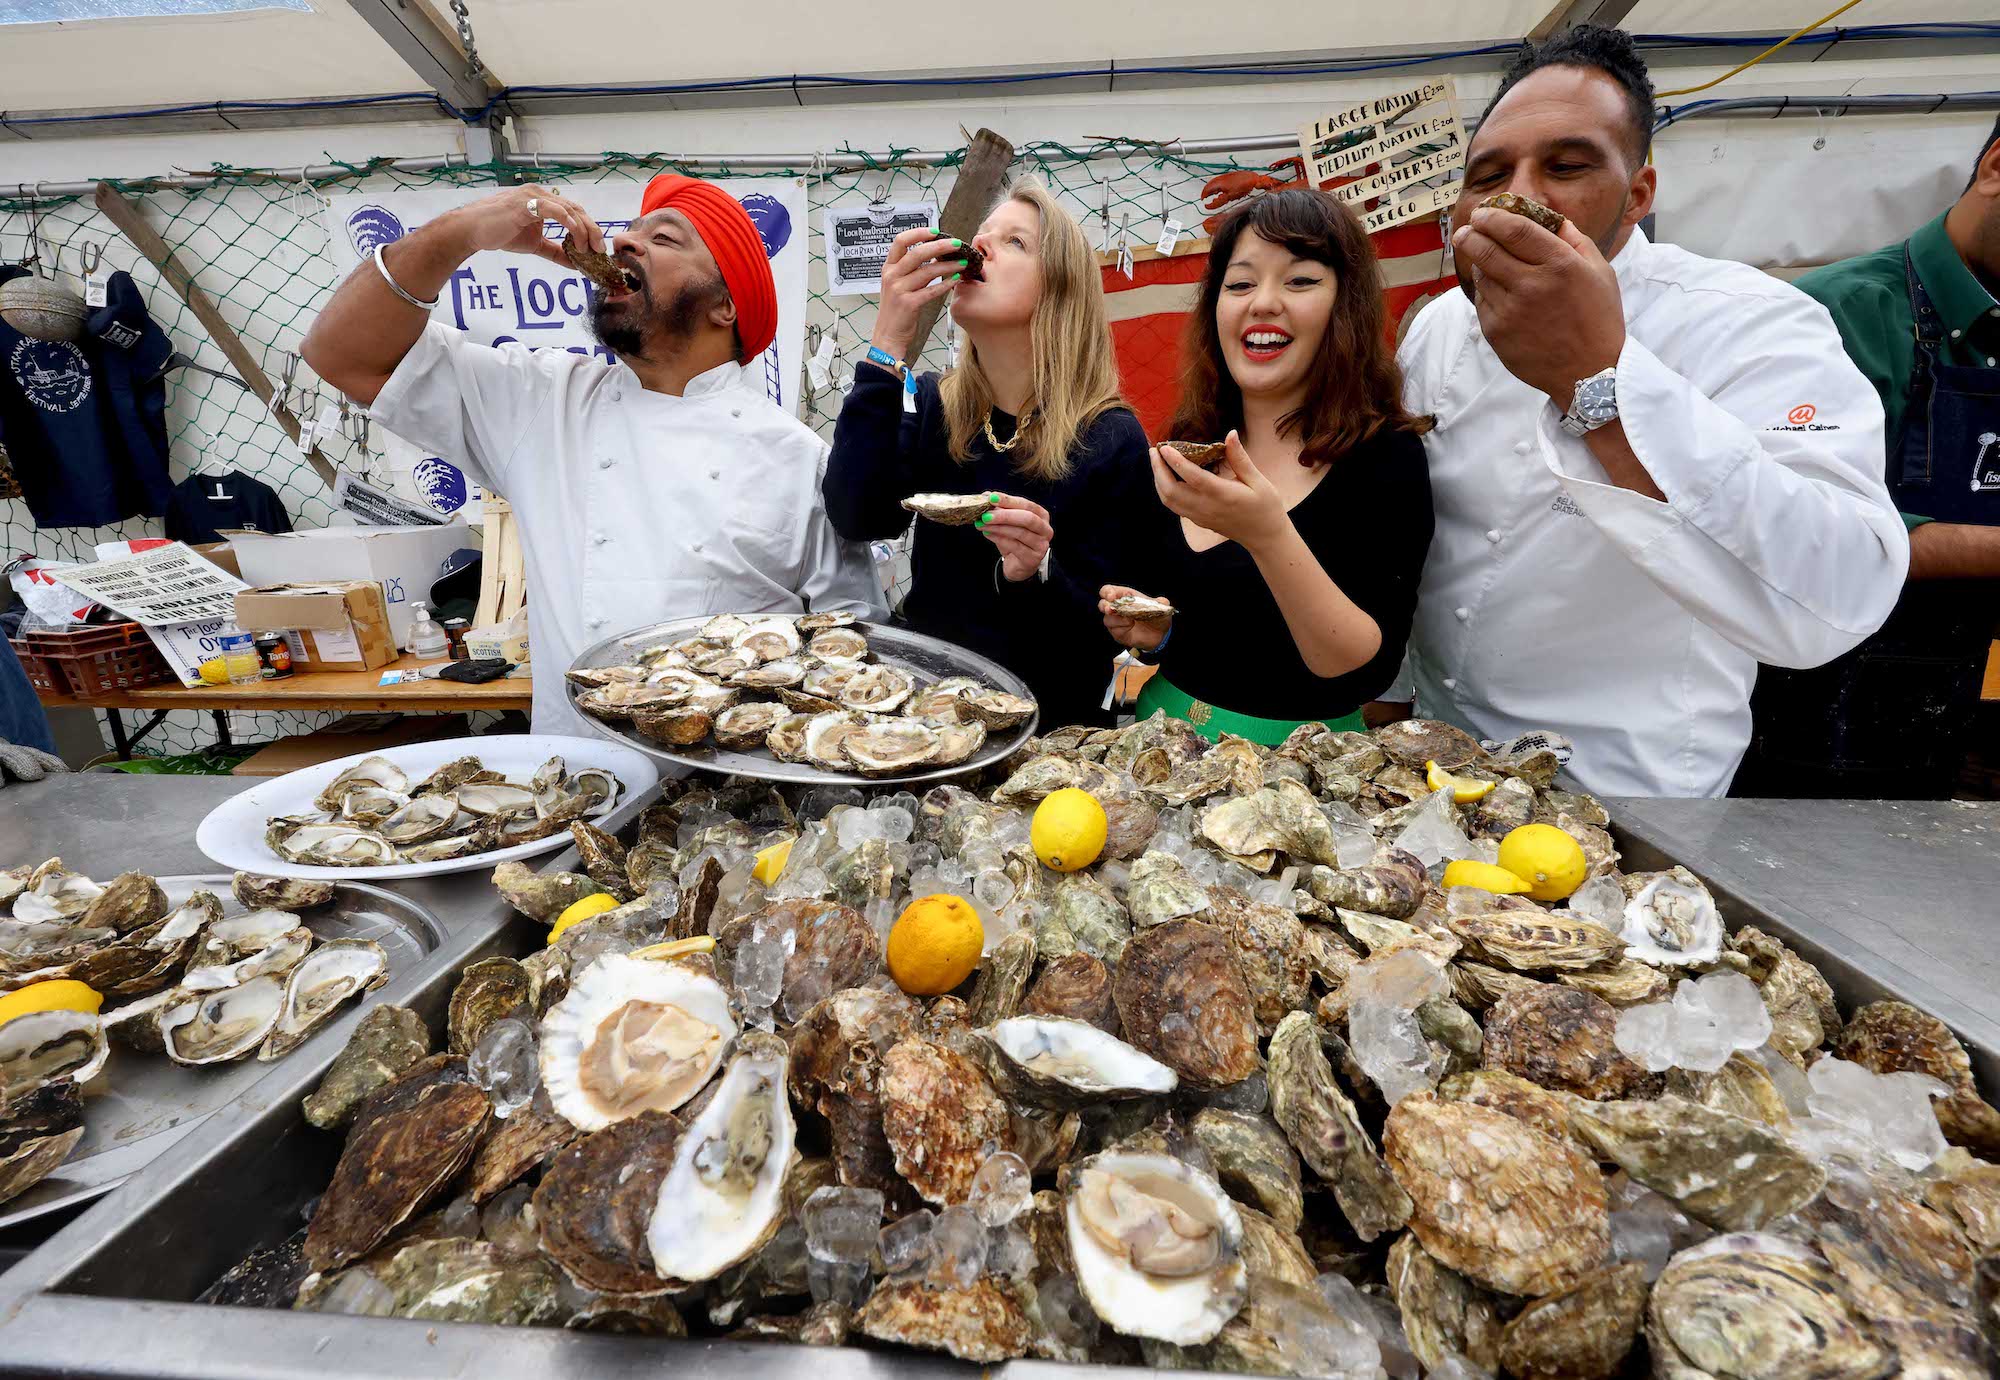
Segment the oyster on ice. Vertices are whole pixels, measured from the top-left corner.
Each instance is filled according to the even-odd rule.
[[[947,1045],[913,1037],[897,1044],[882,1057],[879,1090],[882,1129],[894,1157],[896,1171],[929,1202],[941,1205],[965,1202],[977,1172],[993,1148],[1012,1149],[1012,1130],[1008,1107],[979,1066]]]
[[[1361,1126],[1354,1106],[1338,1085],[1310,1014],[1295,1011],[1281,1022],[1271,1039],[1268,1077],[1272,1114],[1308,1167],[1332,1188],[1338,1205],[1355,1232],[1365,1242],[1402,1226],[1410,1218],[1412,1201]]]
[[[1649,1101],[1611,1101],[1575,1104],[1571,1110],[1572,1133],[1602,1158],[1619,1164],[1632,1179],[1666,1196],[1690,1216],[1721,1231],[1754,1230],[1807,1204],[1826,1184],[1826,1172],[1768,1126],[1670,1095]]]
[[[1673,1257],[1653,1286],[1644,1326],[1657,1374],[1672,1377],[1825,1377],[1830,1380],[1873,1380],[1897,1371],[1897,1354],[1878,1337],[1872,1325],[1852,1312],[1842,1298],[1838,1277],[1810,1252],[1778,1237],[1721,1237]]]
[[[342,1128],[367,1098],[429,1054],[429,1035],[421,1017],[407,1008],[383,1005],[364,1013],[345,1047],[329,1067],[316,1090],[302,1101],[306,1121],[324,1131]]]
[[[1178,919],[1138,932],[1125,946],[1112,980],[1112,990],[1125,1040],[1172,1069],[1188,1086],[1206,1091],[1242,1081],[1259,1068],[1254,1000],[1233,948],[1222,930],[1198,920]]]
[[[685,1127],[661,1184],[646,1236],[656,1270],[664,1276],[692,1282],[711,1279],[761,1249],[785,1221],[784,1180],[793,1155],[794,1125],[789,1105],[786,1046],[776,1036],[753,1030],[745,1034],[706,1108]]]
[[[539,1056],[543,1085],[555,1109],[581,1130],[594,1131],[643,1111],[672,1111],[692,1098],[711,1078],[737,1031],[727,993],[717,981],[678,965],[608,953],[575,976],[568,993],[544,1018]]]
[[[1630,893],[1620,934],[1626,944],[1628,957],[1659,966],[1692,966],[1713,963],[1721,954],[1725,936],[1723,922],[1708,891],[1693,874],[1678,866],[1665,873],[1629,876],[1625,883]]]
[[[1507,1324],[1500,1336],[1499,1357],[1508,1374],[1524,1380],[1609,1380],[1619,1374],[1637,1336],[1648,1292],[1643,1264],[1632,1262],[1596,1271],[1565,1289],[1532,1302]]]
[[[1035,1330],[1015,1292],[993,1278],[979,1278],[967,1287],[932,1288],[926,1282],[885,1279],[878,1284],[855,1317],[855,1325],[867,1336],[882,1341],[945,1352],[964,1361],[992,1364],[1028,1354]]]
[[[1481,1060],[1486,1068],[1504,1070],[1544,1087],[1600,1101],[1657,1094],[1664,1084],[1659,1074],[1651,1074],[1621,1053],[1613,1039],[1618,1013],[1612,1006],[1590,993],[1550,984],[1539,984],[1532,988],[1504,994],[1486,1014]]]
[[[1204,808],[1199,825],[1205,837],[1223,851],[1239,857],[1268,859],[1268,855],[1282,853],[1297,863],[1337,864],[1337,852],[1331,827],[1310,791],[1295,780],[1282,779],[1274,786]]]
[[[654,1271],[647,1233],[659,1200],[659,1190],[684,1135],[684,1124],[669,1112],[641,1111],[566,1146],[553,1157],[532,1197],[541,1249],[578,1286],[601,1293],[642,1297],[667,1293],[677,1284]]]
[[[1244,1304],[1249,1276],[1241,1257],[1243,1224],[1234,1204],[1212,1179],[1170,1155],[1113,1150],[1083,1160],[1068,1169],[1064,1198],[1066,1236],[1080,1289],[1099,1318],[1121,1333],[1189,1347],[1210,1341]]]
[[[997,1086],[1015,1102],[1029,1106],[1068,1110],[1142,1097],[1163,1096],[1174,1091],[1179,1081],[1173,1070],[1134,1047],[1081,1020],[1020,1015],[975,1031],[986,1052],[985,1063]]]
[[[1882,1000],[1860,1007],[1833,1043],[1835,1054],[1880,1074],[1907,1070],[1936,1078],[1951,1091],[1934,1105],[1939,1125],[1948,1140],[1988,1159],[2000,1155],[2000,1112],[1979,1097],[1967,1052],[1943,1022],[1900,1001]]]

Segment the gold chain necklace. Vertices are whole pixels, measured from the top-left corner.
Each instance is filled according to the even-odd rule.
[[[1010,452],[1021,439],[1034,417],[1034,410],[1031,408],[1018,419],[1014,434],[1004,443],[998,440],[991,425],[992,414],[990,408],[982,424],[985,439],[994,451],[1004,454]]]

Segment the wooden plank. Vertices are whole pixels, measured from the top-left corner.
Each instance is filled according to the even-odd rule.
[[[1013,144],[984,126],[974,134],[939,219],[939,232],[963,240],[970,240],[997,199],[1015,154]],[[903,362],[914,367],[945,305],[942,298],[926,304],[920,311],[915,332]]]
[[[300,435],[300,421],[283,405],[271,406],[275,387],[254,356],[159,234],[146,222],[139,206],[107,183],[97,183],[94,198],[97,207],[155,267],[193,313],[228,360],[234,371],[265,405],[295,443]],[[315,445],[306,458],[329,489],[335,482],[336,470]]]
[[[438,659],[421,660],[407,654],[388,666],[355,672],[301,672],[287,678],[243,686],[227,685],[190,688],[173,685],[149,687],[89,700],[53,695],[41,695],[43,706],[81,708],[306,711],[323,710],[429,712],[530,709],[533,683],[529,677],[506,678],[475,685],[446,680],[428,679],[384,687],[379,682],[384,671],[442,664]]]
[[[1983,680],[1982,697],[1983,701],[2000,701],[2000,639],[1992,643]]]

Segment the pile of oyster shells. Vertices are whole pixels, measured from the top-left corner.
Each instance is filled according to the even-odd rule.
[[[685,782],[622,842],[578,824],[584,872],[495,874],[502,892],[539,926],[596,889],[623,902],[519,961],[489,958],[464,971],[439,1050],[415,1012],[377,1009],[306,1105],[314,1124],[346,1130],[341,1159],[305,1230],[242,1263],[207,1294],[213,1301],[684,1335],[922,1348],[985,1364],[1015,1358],[1325,1376],[1732,1377],[1986,1375],[2000,1274],[2000,1164],[2000,1117],[1976,1090],[1966,1053],[1940,1021],[1894,1001],[1842,1015],[1820,973],[1771,934],[1727,928],[1692,873],[1627,874],[1598,802],[1556,787],[1551,754],[1496,755],[1448,725],[1416,721],[1361,735],[1308,726],[1277,749],[1200,737],[1158,717],[1122,730],[1063,729],[1029,742],[976,792],[943,786],[917,800],[912,838],[856,823],[882,804],[726,780]],[[962,990],[922,1001],[883,974],[881,935],[913,873],[935,875],[975,858],[991,949]],[[1593,872],[1592,913],[1433,882],[1437,868],[1393,845],[1447,825],[1475,843],[1537,820],[1577,836]],[[1651,1071],[1626,1054],[1626,1015],[1674,1002],[1695,1016],[1748,987],[1755,998],[1723,1033],[1762,1042]],[[1111,821],[1105,856],[1084,873],[1052,874],[1021,843],[1024,811],[1063,785],[1097,794]],[[1497,787],[1471,806],[1426,789],[1428,762]],[[768,890],[747,867],[754,850],[789,837],[793,852]]]
[[[820,613],[797,616],[722,614],[708,620],[686,639],[638,650],[630,664],[571,669],[566,676],[577,709],[608,724],[629,725],[642,739],[679,749],[712,743],[735,753],[767,751],[778,761],[808,764],[829,772],[883,778],[965,763],[986,745],[988,733],[1015,730],[1035,713],[1035,702],[960,676],[924,683],[908,672],[876,660],[863,625],[848,613]]]
[[[455,758],[416,782],[390,758],[371,756],[342,771],[317,794],[314,812],[272,817],[266,823],[265,844],[286,863],[331,867],[354,867],[437,862],[511,848],[565,831],[571,821],[601,815],[614,807],[621,790],[616,774],[596,767],[572,772],[562,756],[550,757],[525,781],[513,781],[472,755]]]
[[[84,1135],[86,1088],[104,1072],[112,1041],[196,1068],[248,1058],[276,1059],[291,1051],[346,1002],[388,980],[386,952],[373,941],[345,938],[322,942],[296,913],[334,900],[334,884],[236,874],[231,891],[244,909],[231,915],[215,893],[198,889],[177,908],[153,877],[130,871],[101,884],[53,859],[0,872],[0,901],[10,912],[0,923],[0,991],[10,992],[44,981],[68,979],[84,982],[107,1002],[98,1013],[56,1009],[17,1016],[0,1026],[0,1203],[13,1198],[54,1171]]]

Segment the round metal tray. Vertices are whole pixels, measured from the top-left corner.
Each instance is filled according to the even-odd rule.
[[[824,785],[878,785],[944,781],[973,773],[1009,755],[1031,736],[1039,720],[1039,711],[1013,730],[990,734],[981,750],[960,764],[889,777],[874,777],[828,771],[806,763],[781,762],[764,749],[746,752],[724,750],[711,743],[690,748],[672,748],[639,734],[629,723],[607,723],[579,711],[579,717],[599,732],[630,745],[659,760],[707,770],[772,781]],[[950,677],[969,677],[1010,694],[1032,700],[1032,692],[1018,676],[983,656],[942,640],[882,623],[857,622],[876,661],[912,674],[922,685]],[[631,664],[642,649],[689,638],[715,615],[704,614],[641,627],[598,643],[578,655],[571,670]],[[566,690],[573,705],[580,690],[566,681]]]

